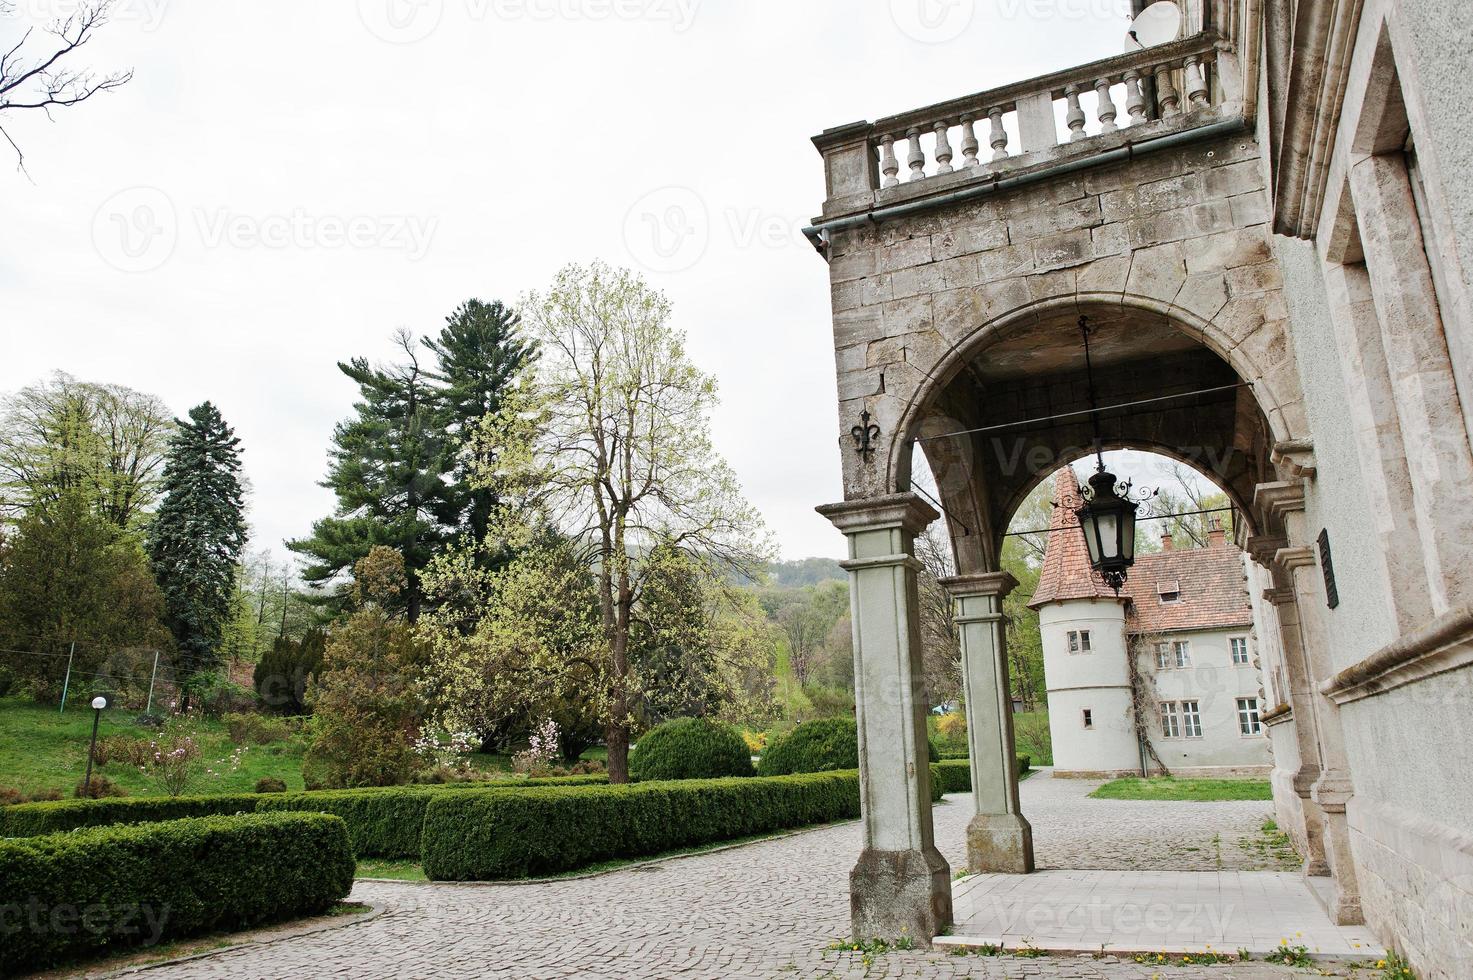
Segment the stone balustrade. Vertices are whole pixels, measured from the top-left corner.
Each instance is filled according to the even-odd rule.
[[[1242,102],[1236,58],[1211,32],[1107,59],[867,123],[837,127],[814,140],[828,163],[829,199],[832,203],[857,193],[873,192],[960,173],[983,175],[1012,166],[1004,161],[1122,131],[1153,121],[1187,117],[1200,110]]]

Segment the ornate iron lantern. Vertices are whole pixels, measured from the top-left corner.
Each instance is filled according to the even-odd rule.
[[[1081,315],[1079,323],[1083,339],[1097,470],[1089,480],[1088,489],[1082,491],[1086,503],[1075,512],[1085,538],[1092,567],[1118,595],[1135,560],[1135,537],[1138,503],[1131,500],[1132,486],[1130,481],[1120,482],[1104,466],[1097,401],[1093,378],[1089,342],[1091,331],[1087,317]],[[1154,491],[1147,491],[1143,496],[1154,496]]]
[[[1089,489],[1083,493],[1087,502],[1075,511],[1088,548],[1091,566],[1118,595],[1125,582],[1129,568],[1134,564],[1137,503],[1129,500],[1131,483],[1117,484],[1116,477],[1106,470],[1100,456],[1097,471],[1089,480]]]

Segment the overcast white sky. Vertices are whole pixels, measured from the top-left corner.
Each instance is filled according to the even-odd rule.
[[[276,548],[332,509],[332,495],[320,487],[332,425],[348,413],[355,389],[333,364],[354,354],[388,358],[394,328],[431,332],[466,297],[507,300],[544,285],[564,262],[601,259],[638,268],[670,297],[698,364],[719,377],[724,402],[714,421],[717,440],[789,557],[842,554],[842,538],[811,509],[841,497],[826,268],[799,232],[822,203],[822,166],[808,139],[826,127],[888,114],[1119,52],[1129,0],[246,0],[126,0],[88,54],[96,68],[134,67],[137,77],[127,88],[56,116],[7,124],[26,152],[29,179],[0,160],[0,390],[12,390],[60,369],[84,379],[121,383],[160,395],[176,413],[211,398],[243,439],[256,546]],[[0,41],[68,9],[63,0],[19,0],[19,18],[0,18]]]

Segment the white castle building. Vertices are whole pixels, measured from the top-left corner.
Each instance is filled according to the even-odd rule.
[[[1219,528],[1210,532],[1207,548],[1176,548],[1167,534],[1160,553],[1140,556],[1119,596],[1093,572],[1075,514],[1082,501],[1075,471],[1065,466],[1055,477],[1055,504],[1042,571],[1030,606],[1039,612],[1056,776],[1105,777],[1166,771],[1176,775],[1268,775],[1272,762],[1261,722],[1262,695],[1253,634],[1253,609],[1245,586],[1244,557]]]

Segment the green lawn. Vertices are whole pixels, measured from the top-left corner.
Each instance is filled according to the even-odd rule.
[[[1147,779],[1132,777],[1114,780],[1101,786],[1089,795],[1093,798],[1123,800],[1197,801],[1201,802],[1247,800],[1270,801],[1272,797],[1270,783],[1265,780],[1223,779],[1178,779],[1170,777],[1155,777]]]
[[[63,713],[25,698],[0,698],[0,788],[12,788],[28,795],[53,788],[69,798],[84,777],[93,713],[82,700]],[[305,746],[300,738],[245,748],[236,769],[229,762],[237,747],[230,741],[225,725],[217,720],[199,722],[203,763],[219,775],[202,774],[186,792],[193,794],[252,792],[259,778],[277,776],[292,792],[304,789],[301,767]],[[123,788],[129,796],[166,795],[152,778],[131,767],[115,763],[93,770]],[[98,741],[110,735],[149,737],[154,731],[135,724],[136,711],[103,711]],[[483,772],[510,772],[510,755],[475,753],[468,757],[472,767]],[[607,750],[599,746],[584,753],[582,758],[604,760]]]

